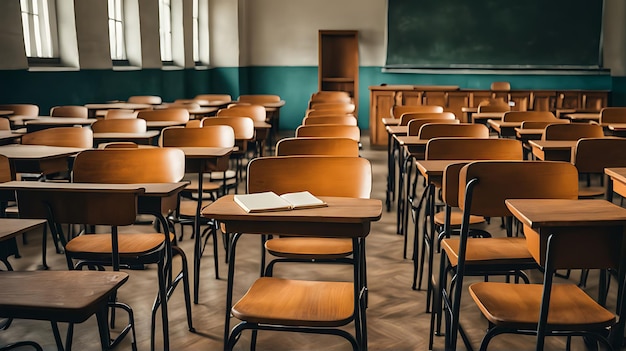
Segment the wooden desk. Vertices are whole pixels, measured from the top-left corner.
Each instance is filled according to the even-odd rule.
[[[567,113],[562,115],[561,118],[569,119],[572,123],[578,122],[587,123],[592,121],[595,122],[599,122],[600,118],[600,112],[576,112],[574,113]]]
[[[185,153],[186,162],[185,163],[185,170],[189,173],[196,173],[198,177],[198,195],[196,211],[194,223],[194,275],[194,303],[198,304],[199,296],[200,265],[202,256],[202,244],[200,226],[200,219],[202,206],[203,182],[203,174],[215,171],[226,171],[229,167],[229,155],[233,152],[234,148],[202,147],[177,147]],[[217,267],[215,267],[216,279],[219,278]]]
[[[385,127],[387,134],[388,143],[387,141],[388,167],[387,184],[386,201],[386,205],[387,211],[390,211],[391,205],[395,197],[395,169],[394,156],[395,150],[398,150],[397,145],[394,141],[394,135],[402,136],[408,134],[408,126],[390,125]]]
[[[554,235],[571,236],[585,234],[593,235],[597,232],[613,232],[623,237],[626,232],[626,209],[603,200],[528,199],[510,199],[505,201],[507,207],[516,218],[526,227],[533,230],[524,230],[529,251],[539,265],[545,266],[546,251],[548,238]],[[611,339],[615,348],[620,349],[624,335],[624,319],[620,318],[616,329],[612,330]],[[622,293],[621,289],[626,271],[626,262],[622,257],[619,269],[619,288],[618,297]],[[585,246],[578,245],[578,249],[574,249],[573,254],[583,254]],[[626,240],[622,239],[622,254],[626,253]],[[623,317],[626,306],[622,306],[617,314]]]
[[[42,227],[46,224],[46,220],[40,219],[29,219],[7,218],[0,218],[0,247],[2,247],[0,259],[5,264],[7,269],[11,271],[13,268],[8,260],[8,256],[17,255],[18,253],[17,243],[15,239],[16,236],[37,228]],[[43,266],[46,270],[45,256]]]
[[[233,195],[227,195],[222,197],[202,210],[202,216],[220,221],[224,225],[226,233],[236,233],[231,242],[229,257],[228,279],[224,331],[224,345],[228,341],[230,333],[230,316],[233,299],[233,289],[236,245],[242,233],[251,234],[294,235],[317,237],[322,233],[328,237],[353,238],[353,244],[355,279],[354,285],[355,295],[362,299],[366,297],[363,289],[363,282],[357,280],[364,271],[363,246],[363,239],[369,234],[371,222],[380,220],[382,213],[382,204],[380,200],[374,199],[363,199],[332,197],[319,197],[328,203],[328,207],[287,211],[255,213],[247,213],[233,201]],[[360,350],[367,350],[367,339],[365,317],[365,309],[358,307],[359,301],[355,298],[356,318],[362,318],[363,340],[357,340]],[[363,317],[358,316],[362,313]]]
[[[522,122],[505,122],[501,120],[488,119],[487,122],[490,127],[499,134],[500,137],[515,137],[516,133],[515,129],[521,127]]]
[[[570,140],[565,141],[561,140],[530,140],[529,143],[532,149],[532,154],[540,160],[553,161],[562,161],[569,162],[571,161],[572,151],[576,146],[577,140],[572,141]]]
[[[385,127],[388,126],[396,126],[400,124],[401,120],[401,118],[384,118],[383,117],[382,122]]]
[[[149,131],[152,130],[156,130],[160,131],[165,128],[175,126],[183,126],[187,123],[186,122],[176,121],[146,121],[147,128]]]
[[[68,170],[68,158],[84,150],[83,148],[77,148],[35,145],[10,144],[0,146],[0,154],[8,157],[12,165],[12,171],[19,173],[41,173],[45,175]]]
[[[500,119],[500,121],[503,117],[505,112],[482,112],[480,113],[476,113],[472,115],[472,118],[470,123],[479,123],[486,124],[488,120],[496,120]]]
[[[81,118],[67,117],[40,117],[31,120],[27,120],[24,122],[26,126],[27,132],[31,132],[44,129],[56,127],[81,126],[90,126],[97,120],[92,118],[88,119]]]
[[[160,135],[160,131],[156,130],[150,130],[144,133],[110,133],[112,132],[104,133],[93,133],[94,147],[97,147],[97,145],[103,143],[112,142],[127,141],[145,145],[152,145],[154,138],[156,138]]]
[[[521,140],[522,142],[526,144],[530,140],[540,140],[543,136],[545,129],[534,128],[524,129],[520,127],[515,127],[517,128],[514,128],[516,135],[517,139]]]
[[[9,116],[13,114],[15,112],[11,110],[0,110],[0,116]]]
[[[3,287],[0,291],[0,317],[10,318],[42,320],[51,321],[58,334],[57,322],[82,323],[95,313],[97,320],[101,349],[106,350],[110,348],[110,337],[108,323],[108,302],[110,298],[128,279],[128,274],[123,272],[75,271],[31,271],[27,272],[9,271],[0,271],[0,281]],[[65,349],[59,337],[57,341],[57,349],[61,350]],[[71,338],[65,346],[69,350],[71,346]]]
[[[604,172],[608,176],[606,198],[609,202],[613,200],[613,193],[616,193],[623,197],[626,197],[626,168],[605,168]]]
[[[21,138],[22,134],[12,131],[0,130],[0,145],[3,145],[12,143],[17,139]]]
[[[606,126],[606,127],[610,132],[613,136],[622,137],[626,137],[626,123],[611,123]]]
[[[88,116],[92,118],[96,118],[97,111],[103,110],[116,109],[141,110],[146,109],[152,109],[153,105],[148,104],[144,104],[121,102],[112,102],[110,103],[92,103],[83,105],[88,109]]]

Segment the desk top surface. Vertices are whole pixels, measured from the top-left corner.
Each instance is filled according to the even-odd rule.
[[[547,150],[545,149],[555,150],[559,149],[562,150],[566,150],[575,147],[578,141],[576,140],[530,140],[529,143],[531,146],[536,147],[541,150]]]
[[[27,120],[23,121],[27,125],[90,125],[94,123],[96,119],[81,118],[75,117],[57,117],[43,116]]]
[[[428,177],[442,177],[445,169],[448,165],[456,163],[469,163],[477,160],[416,160],[415,162],[418,169],[420,173]]]
[[[214,158],[226,156],[233,152],[235,148],[229,147],[175,147],[182,150],[187,158]]]
[[[20,190],[20,189],[53,191],[64,192],[72,191],[77,192],[124,192],[122,191],[135,192],[140,189],[140,195],[160,197],[161,196],[168,196],[182,189],[188,185],[188,182],[166,183],[142,183],[122,184],[100,183],[73,183],[51,182],[19,181],[9,181],[11,182],[0,183],[0,189],[11,190]]]
[[[407,134],[408,132],[408,126],[390,125],[385,127],[387,128],[386,129],[389,134]]]
[[[563,115],[564,118],[572,120],[590,120],[599,121],[600,117],[600,112],[577,112],[575,113],[568,113]]]
[[[96,110],[101,109],[143,109],[152,108],[154,105],[146,104],[133,103],[121,102],[113,102],[111,103],[97,103],[85,104],[84,106],[90,109]]]
[[[119,139],[121,140],[126,139],[139,139],[144,138],[149,139],[157,136],[161,133],[157,130],[152,130],[142,133],[138,133],[116,132],[111,132],[93,133],[93,139]]]
[[[563,199],[510,199],[505,201],[506,205],[514,216],[524,224],[529,226],[534,229],[538,229],[542,227],[587,226],[592,226],[599,225],[603,226],[614,225],[626,225],[626,209],[604,200],[594,199],[589,200]]]
[[[605,168],[604,170],[605,174],[606,174],[610,177],[621,182],[626,183],[626,168]]]
[[[0,110],[0,116],[6,116],[11,115],[15,112],[11,110]]]
[[[0,218],[0,241],[3,241],[30,230],[44,225],[47,221],[43,219],[29,219],[7,218]]]
[[[0,146],[0,154],[4,155],[10,159],[26,159],[31,160],[69,156],[78,153],[86,149],[84,148],[62,147],[55,146],[35,145],[13,144],[5,145]]]

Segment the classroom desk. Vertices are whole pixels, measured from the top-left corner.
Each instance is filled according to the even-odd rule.
[[[561,118],[568,119],[573,123],[580,123],[599,122],[600,118],[600,112],[577,112],[573,113],[566,113],[561,115]]]
[[[396,118],[390,117],[392,118],[382,118],[382,122],[385,127],[388,126],[396,126],[400,124],[401,120],[400,118]]]
[[[150,130],[143,133],[129,133],[119,132],[93,133],[94,147],[97,147],[98,144],[110,142],[115,142],[126,141],[144,145],[152,145],[154,138],[158,138],[160,131],[156,130]]]
[[[391,204],[394,200],[395,196],[395,171],[394,154],[398,147],[394,140],[395,135],[399,136],[408,135],[408,126],[390,125],[385,127],[387,134],[388,140],[387,144],[388,162],[387,188],[386,193],[386,210],[390,212]]]
[[[220,108],[213,106],[201,106],[198,108],[187,108],[183,106],[178,106],[177,108],[187,109],[189,113],[191,119],[198,119],[202,117],[209,116],[213,116]],[[160,110],[170,108],[169,104],[166,103],[161,105],[155,106],[154,109],[158,109]]]
[[[516,133],[515,128],[520,128],[522,123],[523,122],[505,122],[501,120],[487,119],[487,123],[492,129],[498,133],[500,137],[515,137]]]
[[[59,202],[76,201],[86,203],[108,194],[118,194],[122,192],[135,192],[137,199],[137,213],[154,215],[159,221],[165,238],[170,238],[167,222],[164,215],[176,209],[178,194],[187,186],[187,182],[169,183],[145,183],[123,184],[99,183],[70,183],[19,181],[11,181],[0,184],[0,190],[7,190],[24,191],[30,193],[41,193],[40,198],[58,205]],[[153,310],[160,306],[162,315],[163,343],[165,349],[169,349],[169,335],[167,298],[162,298],[159,306],[153,306]],[[170,240],[165,240],[165,271],[171,271],[172,253]],[[27,207],[32,213],[20,213],[27,217],[39,218],[39,216],[46,216],[43,206],[33,206]],[[170,295],[175,286],[168,278],[165,297]],[[120,267],[114,256],[112,262],[113,267]],[[167,272],[163,272],[168,277],[172,275]]]
[[[92,103],[83,105],[88,109],[88,116],[92,118],[96,118],[97,111],[103,110],[116,109],[141,110],[146,109],[152,109],[154,105],[146,104],[133,103],[121,102],[112,102],[110,103]]]
[[[51,321],[58,350],[71,349],[71,338],[64,347],[56,323],[81,323],[95,314],[99,331],[100,346],[103,351],[111,348],[108,321],[108,303],[111,296],[128,280],[129,274],[121,272],[78,271],[0,271],[0,281],[2,285],[0,292],[0,316],[7,318],[39,320]]]
[[[541,128],[530,128],[526,129],[519,127],[515,127],[517,128],[514,128],[517,140],[521,140],[524,144],[527,144],[529,140],[540,140],[543,136],[545,129]]]
[[[13,270],[8,258],[10,256],[18,254],[17,244],[15,237],[18,235],[43,226],[46,224],[46,220],[42,219],[29,219],[7,218],[2,217],[0,220],[0,240],[1,254],[0,259],[5,265],[8,270]],[[48,267],[45,264],[45,257],[44,260],[44,267]]]
[[[86,118],[62,117],[48,117],[42,116],[35,119],[29,120],[24,121],[28,133],[49,128],[58,127],[83,126],[90,126],[97,120],[92,118],[84,119]]]
[[[14,131],[0,130],[0,145],[10,144],[14,142],[17,139],[21,138],[22,134],[21,133],[17,133]]]
[[[11,110],[0,110],[0,116],[9,116],[13,114],[15,112]]]
[[[200,226],[200,219],[202,206],[203,182],[203,174],[215,171],[226,171],[229,167],[229,158],[234,149],[232,148],[206,147],[176,147],[185,153],[185,171],[191,173],[196,173],[198,177],[198,194],[196,212],[194,222],[194,274],[194,303],[198,304],[199,296],[200,265],[202,256],[202,244]],[[219,278],[217,267],[215,267],[216,279]]]
[[[588,233],[592,235],[598,232],[605,232],[612,231],[626,233],[626,209],[604,200],[527,199],[509,199],[505,201],[507,207],[511,212],[524,226],[533,229],[524,232],[529,251],[537,263],[541,266],[545,265],[547,241],[550,235],[570,235]],[[624,337],[624,318],[619,318],[618,325],[613,329],[609,338],[616,350],[621,347]],[[619,289],[618,296],[622,295],[622,283],[626,274],[626,261],[622,258],[620,262],[618,283]],[[626,304],[622,304],[617,314],[622,317],[626,311]],[[622,239],[622,253],[626,252],[626,240]]]
[[[68,159],[72,156],[86,149],[83,148],[61,147],[37,145],[10,144],[0,146],[0,154],[8,157],[13,169],[17,173],[36,173],[49,174],[68,170]]]
[[[614,193],[616,193],[623,197],[626,197],[626,168],[605,168],[604,173],[608,176],[606,198],[608,201],[612,201]]]
[[[234,233],[230,248],[228,274],[228,288],[226,298],[224,333],[224,342],[225,346],[230,334],[230,316],[233,299],[233,291],[236,245],[242,234],[257,234],[319,236],[321,232],[327,237],[353,238],[353,243],[355,279],[354,283],[355,295],[362,299],[366,298],[364,288],[364,282],[360,280],[365,271],[364,246],[364,239],[369,234],[372,221],[378,221],[382,215],[382,204],[380,200],[333,197],[319,197],[328,203],[327,207],[297,210],[255,213],[247,213],[233,201],[233,195],[227,195],[222,197],[202,210],[202,216],[219,221],[224,227],[226,233]],[[362,331],[362,340],[357,340],[360,350],[367,350],[367,330],[365,314],[366,310],[359,307],[359,301],[355,298],[356,319],[360,319]]]
[[[486,124],[489,119],[497,120],[498,119],[502,119],[505,113],[506,112],[482,112],[480,113],[476,113],[472,114],[472,118],[470,123],[479,123]]]
[[[578,140],[530,140],[529,143],[532,149],[532,154],[537,158],[541,160],[552,161],[562,161],[569,162],[571,161],[572,151],[576,146]]]
[[[619,137],[626,137],[626,123],[611,123],[607,125],[607,129],[611,132],[611,135]]]

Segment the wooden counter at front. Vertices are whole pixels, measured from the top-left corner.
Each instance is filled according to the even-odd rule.
[[[500,91],[465,89],[461,89],[457,86],[392,85],[370,86],[370,144],[383,146],[387,144],[387,135],[382,119],[391,117],[390,112],[392,107],[396,105],[419,105],[426,104],[443,106],[446,111],[453,112],[462,123],[467,121],[462,111],[462,107],[477,107],[480,102],[493,97],[501,97],[514,103],[513,110],[539,110],[574,109],[599,110],[604,107],[608,106],[608,99],[609,91],[603,90],[522,90]]]

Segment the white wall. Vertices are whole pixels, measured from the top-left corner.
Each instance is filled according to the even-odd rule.
[[[318,30],[323,29],[336,29],[359,30],[360,66],[384,66],[385,53],[386,0],[319,0],[311,1],[289,0],[242,0],[245,20],[240,24],[240,28],[245,34],[241,46],[248,48],[241,59],[242,65],[261,66],[318,66]]]

